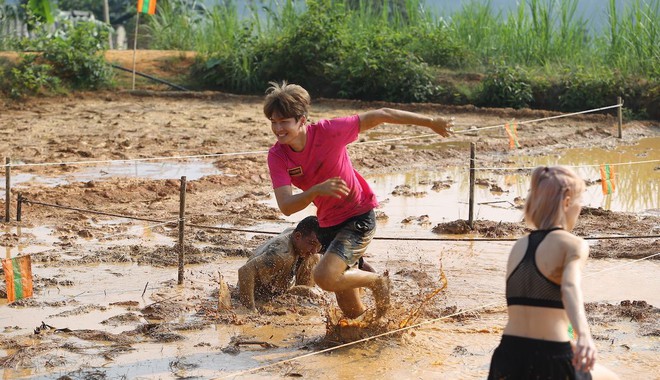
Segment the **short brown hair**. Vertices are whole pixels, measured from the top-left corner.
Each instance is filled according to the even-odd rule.
[[[532,173],[530,189],[524,208],[525,219],[527,223],[532,225],[539,229],[548,229],[556,225],[563,224],[562,202],[566,196],[570,196],[574,202],[585,189],[585,183],[575,172],[568,168],[563,166],[546,167],[537,167]]]
[[[268,82],[271,86],[267,89],[263,109],[265,116],[270,119],[275,112],[279,113],[282,117],[287,118],[293,117],[297,120],[302,116],[307,116],[309,107],[311,103],[311,99],[309,93],[301,86],[294,84],[288,84],[284,80],[281,85],[276,82]]]

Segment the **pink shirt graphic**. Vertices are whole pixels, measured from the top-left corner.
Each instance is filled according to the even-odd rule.
[[[325,120],[307,126],[307,142],[302,152],[295,152],[287,145],[283,145],[277,142],[269,149],[268,162],[273,188],[292,185],[304,191],[315,185],[333,177],[342,177],[351,191],[346,197],[339,199],[327,196],[320,196],[315,198],[314,203],[317,208],[317,216],[321,227],[330,227],[341,223],[351,217],[362,214],[374,208],[378,205],[375,195],[365,180],[353,167],[347,152],[346,146],[357,139],[359,131],[359,118],[356,114],[348,117]]]

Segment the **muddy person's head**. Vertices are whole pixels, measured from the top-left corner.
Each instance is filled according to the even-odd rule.
[[[308,216],[298,223],[293,232],[293,242],[296,252],[303,256],[318,253],[321,247],[321,245],[318,239],[319,224],[316,216]]]
[[[311,103],[311,99],[309,93],[301,86],[294,84],[289,84],[285,81],[280,84],[273,82],[268,82],[271,86],[267,89],[263,109],[265,116],[271,120],[275,117],[283,119],[290,118],[295,118],[296,122],[302,117],[307,117],[309,107]]]
[[[530,189],[524,208],[525,218],[527,223],[539,229],[547,229],[558,226],[570,231],[574,226],[581,209],[581,195],[585,188],[585,183],[576,173],[567,167],[560,166],[546,167],[537,167],[532,173]]]

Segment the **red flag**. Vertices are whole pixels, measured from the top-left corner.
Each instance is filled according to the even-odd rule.
[[[150,15],[154,15],[156,10],[156,0],[138,0],[137,11],[142,13],[146,13]]]
[[[29,255],[7,259],[2,259],[2,266],[4,271],[6,282],[7,298],[9,303],[19,299],[32,297],[33,293],[33,288],[31,266],[31,259]]]

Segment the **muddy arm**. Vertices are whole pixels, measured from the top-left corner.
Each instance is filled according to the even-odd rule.
[[[239,298],[242,304],[249,309],[254,310],[255,308],[255,295],[256,269],[253,260],[240,267],[238,271],[238,276]]]
[[[304,259],[300,266],[298,268],[295,275],[295,285],[315,286],[316,285],[313,279],[313,270],[320,260],[321,254],[314,254]]]

